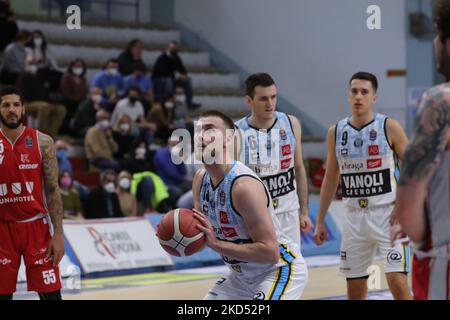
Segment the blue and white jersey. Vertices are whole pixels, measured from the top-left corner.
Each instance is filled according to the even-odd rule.
[[[357,208],[365,208],[394,203],[395,199],[397,181],[399,176],[398,158],[388,140],[387,135],[386,126],[387,116],[380,114],[374,114],[374,119],[363,127],[359,129],[354,127],[350,123],[350,118],[346,118],[338,122],[335,133],[336,151],[336,155],[339,166],[342,190],[343,201],[346,205]]]
[[[261,181],[254,172],[239,161],[234,161],[230,169],[223,179],[217,186],[213,186],[211,178],[207,172],[203,175],[199,196],[199,202],[201,211],[208,217],[213,227],[216,238],[223,241],[227,241],[239,244],[252,242],[244,221],[240,213],[235,210],[232,201],[232,190],[234,182],[240,177],[249,176]],[[278,265],[241,261],[226,256],[222,256],[224,262],[230,269],[236,272],[255,276],[260,273],[286,264],[285,260],[283,255],[292,250],[296,256],[298,248],[292,246],[283,234],[277,218],[273,211],[271,200],[266,188],[266,197],[260,200],[267,202],[271,217],[274,224],[281,255]]]
[[[290,120],[287,114],[280,112],[275,112],[275,121],[272,127],[267,130],[260,129],[253,127],[249,123],[249,115],[236,122],[235,125],[240,131],[241,139],[241,147],[240,160],[257,174],[269,190],[272,200],[274,209],[276,214],[288,211],[299,209],[299,203],[297,193],[297,188],[295,178],[294,157],[296,150],[296,138],[294,134]]]

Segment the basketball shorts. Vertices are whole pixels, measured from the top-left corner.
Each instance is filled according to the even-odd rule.
[[[415,300],[450,300],[450,244],[448,244],[434,249],[430,252],[423,253],[419,251],[415,250],[413,259],[412,274],[412,283],[413,295]]]
[[[344,218],[340,257],[340,274],[347,278],[358,278],[368,276],[368,268],[372,265],[375,255],[383,257],[384,269],[385,273],[398,272],[409,272],[409,246],[404,244],[398,244],[391,246],[390,235],[390,221],[393,205],[383,205],[380,206],[362,209],[346,206],[346,210]]]
[[[35,291],[41,293],[51,292],[59,290],[61,287],[59,271],[59,267],[54,267],[52,258],[46,259],[46,251],[51,237],[49,229],[49,223],[45,217],[33,221],[27,222],[0,222],[0,295],[13,294],[16,290],[17,279],[22,255],[25,263],[28,291]]]
[[[301,296],[306,286],[308,278],[308,272],[306,264],[302,256],[299,254],[287,265],[276,267],[270,271],[259,275],[246,275],[242,273],[231,271],[216,282],[216,284],[212,287],[204,298],[204,300],[298,300]]]
[[[277,213],[276,215],[280,223],[281,228],[285,237],[292,243],[296,244],[298,248],[301,248],[300,222],[299,219],[299,209],[289,211]]]

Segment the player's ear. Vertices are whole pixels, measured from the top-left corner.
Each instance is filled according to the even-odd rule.
[[[245,96],[245,101],[248,106],[251,107],[251,104],[253,100],[252,97],[251,97],[248,95]]]

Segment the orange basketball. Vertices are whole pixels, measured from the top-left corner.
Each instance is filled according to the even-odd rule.
[[[193,210],[182,208],[178,208],[168,212],[163,218],[157,228],[157,232],[160,244],[165,251],[174,256],[189,256],[203,249],[206,241],[204,234],[195,225],[203,225],[194,215]]]

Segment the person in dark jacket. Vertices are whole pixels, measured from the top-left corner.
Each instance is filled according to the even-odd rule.
[[[106,170],[101,173],[101,186],[91,191],[85,203],[86,219],[92,219],[113,218],[124,217],[120,207],[119,199],[116,193],[116,183],[117,179],[116,174],[113,170]]]
[[[132,39],[129,43],[126,49],[118,56],[119,70],[120,74],[124,77],[129,75],[133,73],[135,66],[140,65],[145,65],[142,59],[143,44],[141,40],[137,39]]]

